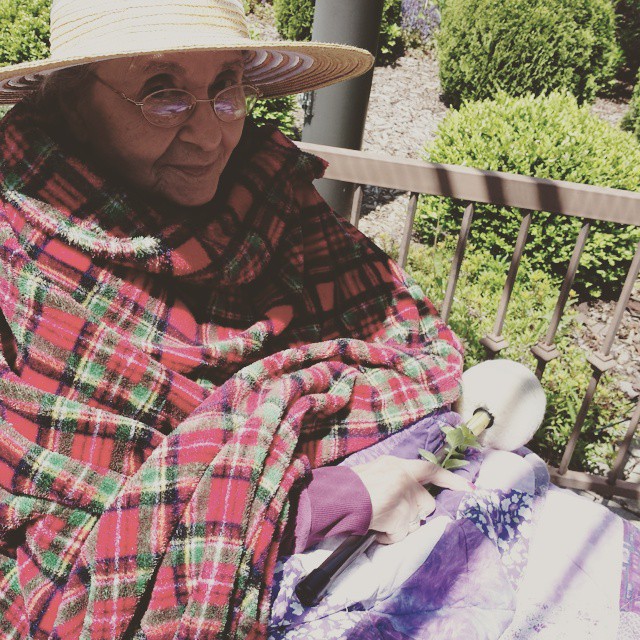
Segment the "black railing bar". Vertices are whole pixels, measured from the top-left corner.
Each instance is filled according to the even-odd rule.
[[[538,342],[531,350],[538,361],[535,373],[538,379],[542,379],[547,363],[558,357],[560,353],[554,345],[555,337],[566,306],[584,248],[589,234],[591,223],[583,220],[583,224],[577,238],[561,287],[551,320],[544,339]]]
[[[603,372],[593,366],[593,372],[586,391],[569,439],[566,445],[561,462],[558,468],[558,472],[561,476],[567,471],[580,436],[585,419],[592,401],[599,381]]]
[[[614,485],[610,485],[606,478],[601,477],[586,473],[569,470],[564,474],[560,475],[557,469],[549,465],[548,466],[552,482],[557,485],[563,487],[583,490],[592,491],[608,498],[617,497],[627,498],[636,501],[640,500],[640,483],[620,480]]]
[[[363,185],[358,184],[355,189],[352,202],[352,206],[350,216],[350,222],[354,227],[358,228],[361,216],[361,212],[363,197]]]
[[[577,238],[571,258],[568,265],[551,321],[544,339],[544,342],[550,346],[553,342],[570,293],[584,248],[589,234],[591,223],[587,221],[584,221]]]
[[[601,353],[605,356],[609,354],[627,305],[629,303],[630,297],[640,272],[640,242],[639,240],[633,260],[630,266],[620,295],[602,347]]]
[[[561,463],[558,468],[558,474],[566,473],[577,444],[588,410],[603,372],[615,366],[615,362],[610,354],[611,347],[614,340],[634,286],[640,272],[640,243],[639,241],[634,257],[630,266],[620,295],[602,347],[599,352],[587,357],[592,366],[593,372],[588,387],[570,437],[565,449]]]
[[[612,468],[608,476],[608,480],[610,484],[614,485],[624,470],[624,466],[627,458],[627,455],[640,422],[640,398],[639,396],[637,404],[624,438],[619,448]]]
[[[504,287],[492,333],[492,338],[496,339],[500,337],[502,332],[510,299],[512,294],[521,260],[524,251],[532,218],[532,211],[526,211],[522,219],[511,262]]]
[[[441,315],[444,321],[448,322],[454,295],[457,284],[464,255],[475,211],[475,203],[472,202],[467,205],[464,212],[456,248],[449,275],[444,299],[442,304]]]
[[[410,196],[405,219],[400,248],[399,253],[399,265],[404,269],[407,263],[409,249],[412,236],[413,227],[417,208],[418,197],[419,193],[411,192]]]

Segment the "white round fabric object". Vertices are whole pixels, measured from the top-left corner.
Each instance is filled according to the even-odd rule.
[[[463,392],[455,408],[466,423],[477,409],[486,409],[494,419],[493,425],[484,431],[479,440],[485,447],[510,451],[518,449],[530,440],[542,422],[546,407],[546,398],[543,388],[533,372],[523,365],[510,360],[498,359],[483,362],[465,371],[463,375]]]

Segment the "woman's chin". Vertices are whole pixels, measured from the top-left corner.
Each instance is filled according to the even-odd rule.
[[[171,188],[168,185],[157,194],[170,203],[183,207],[198,207],[206,204],[212,200],[217,190],[219,179],[217,174],[213,177],[205,180],[203,179],[196,181],[192,184],[181,184]]]

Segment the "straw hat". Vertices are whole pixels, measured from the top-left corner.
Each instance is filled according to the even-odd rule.
[[[351,46],[312,42],[259,41],[250,39],[242,0],[53,0],[51,11],[51,55],[47,59],[0,67],[0,103],[14,103],[36,90],[46,74],[65,68],[114,58],[159,53],[191,51],[242,50],[247,54],[245,77],[248,82],[258,87],[267,98],[312,90],[360,75],[371,68],[374,59],[369,52]]]

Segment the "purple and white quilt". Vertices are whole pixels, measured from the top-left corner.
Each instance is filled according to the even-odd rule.
[[[516,452],[488,451],[471,453],[469,466],[461,472],[474,480],[478,491],[465,493],[443,490],[437,497],[437,510],[418,530],[399,543],[387,546],[375,544],[341,575],[319,605],[305,609],[293,594],[298,581],[321,563],[343,539],[328,539],[316,548],[281,560],[277,568],[269,640],[405,640],[409,639],[520,640],[619,640],[640,638],[640,531],[602,506],[551,485],[545,463],[525,448]],[[405,457],[416,455],[418,448],[437,449],[441,425],[457,425],[458,415],[441,411],[408,430],[348,459],[344,464],[356,464],[386,452]]]

